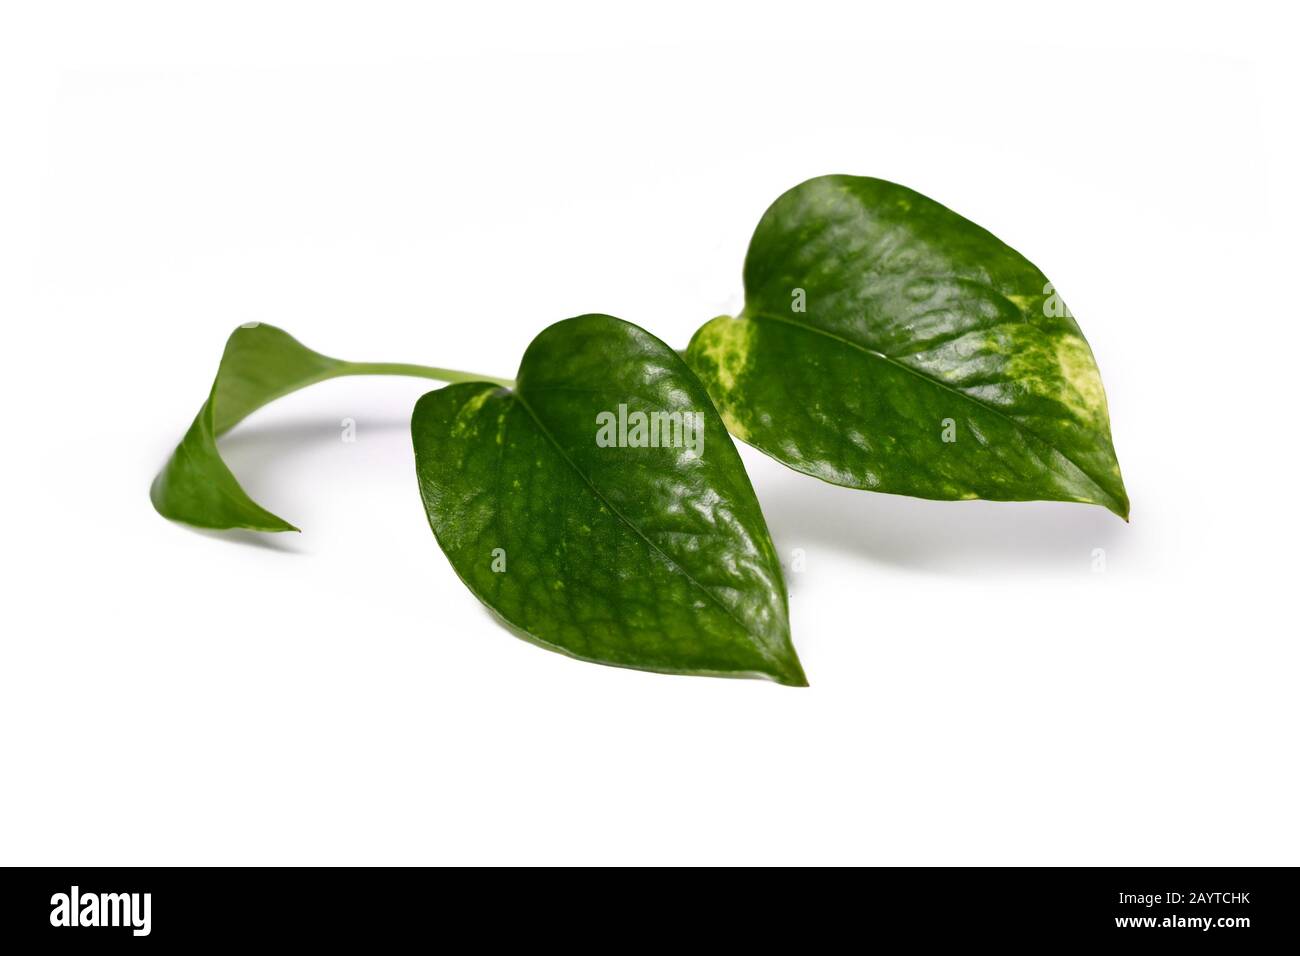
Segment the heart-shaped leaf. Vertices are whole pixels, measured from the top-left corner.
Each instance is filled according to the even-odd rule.
[[[190,428],[151,486],[151,499],[157,511],[165,517],[204,528],[221,529],[239,528],[270,532],[299,530],[257,504],[246,494],[220,456],[216,439],[258,408],[297,389],[335,377],[366,374],[398,374],[454,381],[482,378],[471,374],[421,366],[385,363],[352,363],[330,358],[306,348],[282,330],[269,325],[254,323],[235,329],[228,341],[210,393]]]
[[[868,177],[827,176],[805,182],[780,197],[763,216],[751,241],[744,268],[746,306],[738,318],[718,317],[698,330],[686,353],[733,434],[797,470],[840,485],[935,499],[1058,500],[1097,503],[1126,518],[1130,507],[1111,440],[1107,403],[1095,360],[1074,319],[1046,277],[1029,261],[982,228],[912,189]]]
[[[434,534],[461,579],[483,603],[529,640],[583,660],[670,673],[762,677],[793,685],[806,683],[789,637],[787,605],[779,562],[744,467],[702,384],[673,350],[644,330],[609,316],[587,315],[558,323],[541,332],[525,353],[513,391],[486,383],[453,385],[421,397],[411,422],[420,490]]]

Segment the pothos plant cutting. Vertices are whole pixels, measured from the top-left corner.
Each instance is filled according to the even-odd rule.
[[[936,499],[1055,500],[1099,504],[1127,520],[1129,505],[1110,434],[1106,397],[1093,355],[1074,319],[1042,271],[989,232],[912,189],[877,179],[835,175],[806,181],[775,200],[755,229],[744,264],[745,308],[705,323],[681,355],[644,329],[607,315],[583,315],[546,327],[527,348],[514,381],[418,365],[342,361],[313,352],[276,327],[242,326],[230,336],[206,403],[150,489],[154,506],[164,517],[209,529],[298,530],[248,497],[221,458],[216,439],[261,406],[294,390],[338,376],[380,374],[419,376],[450,383],[419,398],[411,422],[418,488],[435,537],[465,585],[512,630],[535,643],[583,660],[668,673],[763,678],[798,687],[808,683],[791,641],[782,570],[758,501],[729,433],[798,471],[851,488]]]

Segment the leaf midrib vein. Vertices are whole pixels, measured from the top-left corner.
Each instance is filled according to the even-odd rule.
[[[518,390],[512,393],[517,402],[528,412],[544,436],[560,456],[586,484],[597,498],[609,508],[611,512],[666,561],[720,608],[726,616],[739,626],[744,633],[757,637],[749,626],[743,622],[710,590],[673,558],[665,552],[611,502],[572,459],[547,428]],[[757,642],[757,646],[765,657],[775,661],[765,643]]]
[[[1116,502],[1116,498],[1101,485],[1098,479],[1053,443],[996,407],[989,405],[953,386],[925,374],[895,359],[887,354],[852,341],[821,328],[796,322],[782,316],[761,311],[751,312],[746,310],[743,314],[754,320],[764,319],[823,336],[908,372],[927,383],[956,395],[964,400],[1005,420],[1017,430],[1052,450],[1074,468],[1100,492],[1107,501]]]

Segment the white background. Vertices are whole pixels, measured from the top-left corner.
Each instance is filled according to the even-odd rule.
[[[435,5],[6,4],[0,17],[0,312],[3,332],[3,642],[0,646],[0,862],[33,864],[464,863],[1296,864],[1300,855],[1296,625],[1296,79],[1290,26],[1261,6],[983,5],[539,4],[435,12]],[[425,381],[352,378],[298,393],[253,416],[223,447],[252,496],[306,530],[299,537],[213,536],[165,522],[150,509],[147,485],[204,400],[227,333],[242,321],[271,321],[328,355],[442,365],[509,377],[531,336],[552,321],[591,310],[619,314],[681,348],[699,323],[741,305],[740,268],[750,232],[770,200],[802,179],[835,171],[906,182],[991,229],[1051,275],[1094,347],[1108,391],[1116,445],[1133,502],[1132,524],[1081,504],[936,503],[832,488],[742,449],[780,551],[805,550],[806,570],[789,576],[794,637],[812,687],[662,676],[577,663],[514,639],[463,589],[429,533],[416,490],[406,422]],[[358,421],[357,443],[340,441],[342,418]]]

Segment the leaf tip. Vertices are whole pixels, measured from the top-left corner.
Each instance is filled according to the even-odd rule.
[[[766,672],[764,676],[783,686],[796,687],[806,687],[810,686],[799,660],[792,650],[789,655],[778,661],[774,661],[771,669]]]

